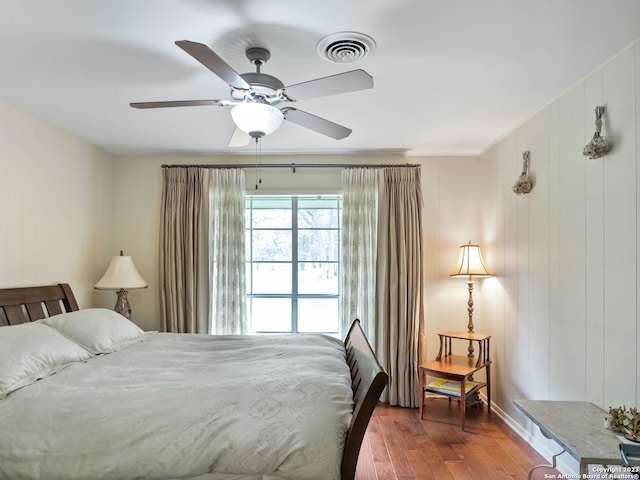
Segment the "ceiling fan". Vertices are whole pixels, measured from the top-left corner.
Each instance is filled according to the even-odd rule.
[[[130,103],[131,107],[140,109],[193,106],[233,106],[231,113],[236,127],[228,146],[242,146],[248,144],[252,137],[256,140],[273,132],[286,120],[338,140],[349,136],[353,130],[288,105],[278,109],[278,104],[368,89],[373,87],[373,78],[362,69],[358,69],[289,86],[285,86],[278,78],[261,72],[261,67],[270,59],[270,53],[266,48],[254,47],[246,49],[246,56],[256,68],[255,72],[239,74],[211,49],[203,44],[186,40],[181,40],[174,43],[227,83],[231,87],[230,99],[139,102]]]

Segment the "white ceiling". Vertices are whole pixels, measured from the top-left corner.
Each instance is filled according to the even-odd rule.
[[[0,0],[0,98],[113,153],[252,153],[255,146],[232,149],[226,147],[234,128],[228,107],[194,107],[142,110],[130,109],[129,102],[143,101],[229,98],[229,86],[173,43],[185,39],[207,44],[239,73],[254,71],[243,53],[247,46],[267,47],[273,55],[262,71],[280,78],[285,86],[362,67],[374,78],[374,89],[298,102],[293,106],[353,129],[351,136],[339,142],[286,121],[278,131],[262,140],[263,153],[397,151],[412,154],[477,154],[537,112],[541,108],[640,36],[640,0],[324,0],[320,2],[289,0]],[[376,41],[376,50],[358,63],[336,64],[320,58],[315,46],[323,36],[344,30],[365,33]]]

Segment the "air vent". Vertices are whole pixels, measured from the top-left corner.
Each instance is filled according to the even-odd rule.
[[[317,47],[318,54],[323,58],[334,63],[353,63],[361,60],[375,50],[375,41],[370,37],[364,34],[355,32],[341,32],[332,34],[326,36],[319,41]]]

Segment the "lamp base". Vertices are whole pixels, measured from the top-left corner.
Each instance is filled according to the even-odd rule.
[[[468,309],[467,307],[468,315],[468,323],[467,328],[468,333],[474,333],[473,314],[474,308],[473,293],[473,289],[474,283],[470,275],[468,282]],[[468,352],[467,356],[471,358],[474,357],[474,352],[473,341],[469,341]]]
[[[131,320],[131,314],[132,310],[128,301],[127,296],[128,291],[124,289],[116,290],[117,296],[117,300],[115,305],[114,310],[125,317],[129,320]]]

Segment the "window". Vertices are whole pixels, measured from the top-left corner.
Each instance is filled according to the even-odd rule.
[[[310,332],[337,333],[339,320],[340,246],[340,227],[342,200],[341,196],[246,196],[246,264],[248,307],[253,332],[260,333]]]

